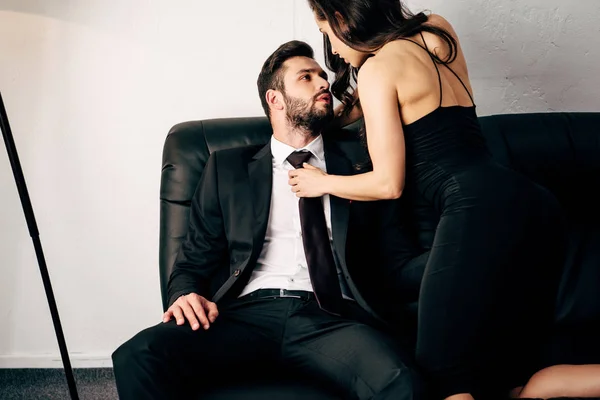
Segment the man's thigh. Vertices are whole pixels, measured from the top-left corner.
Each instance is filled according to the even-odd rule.
[[[246,365],[257,360],[278,360],[280,355],[281,339],[287,311],[281,304],[268,299],[255,299],[251,300],[235,300],[219,306],[219,315],[207,330],[201,329],[194,331],[187,322],[179,327],[173,320],[143,330],[121,346],[113,356],[116,371],[120,367],[117,363],[133,363],[145,365],[149,368],[168,368],[171,374],[176,372],[178,376],[198,376],[203,373],[213,373],[239,365]]]
[[[365,399],[420,399],[421,385],[408,352],[404,351],[396,341],[385,333],[353,318],[343,318],[330,315],[319,309],[316,303],[312,302],[295,311],[289,318],[284,339],[283,356],[284,362],[311,375],[315,378],[336,386],[348,393],[348,398]]]

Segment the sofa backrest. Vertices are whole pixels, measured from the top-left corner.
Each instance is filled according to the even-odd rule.
[[[210,153],[217,150],[255,144],[267,143],[272,133],[270,125],[266,117],[254,117],[252,118],[230,118],[183,122],[172,127],[167,136],[163,149],[163,154],[160,191],[160,221],[159,266],[161,294],[164,309],[167,301],[167,284],[176,256],[188,230],[190,202],[193,196]]]
[[[533,113],[529,114],[511,114],[480,117],[483,133],[496,160],[503,164],[524,174],[549,189],[557,196],[568,218],[570,233],[570,244],[557,303],[556,320],[558,325],[600,324],[600,297],[596,294],[600,285],[600,180],[600,113]],[[161,289],[164,307],[166,300],[166,286],[176,255],[187,232],[189,205],[209,154],[216,150],[246,145],[266,143],[271,135],[270,125],[265,117],[232,118],[185,122],[174,126],[168,134],[164,147],[160,194],[160,247],[159,256]],[[355,133],[358,124],[347,128]]]
[[[568,328],[575,325],[599,327],[600,323],[600,246],[600,165],[600,113],[534,113],[487,116],[479,118],[482,128],[495,159],[515,170],[519,171],[552,191],[560,202],[567,217],[570,244],[557,299],[556,321],[559,328]]]

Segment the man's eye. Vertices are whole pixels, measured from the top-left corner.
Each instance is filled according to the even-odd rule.
[[[305,75],[301,77],[301,80],[310,80],[310,75]]]

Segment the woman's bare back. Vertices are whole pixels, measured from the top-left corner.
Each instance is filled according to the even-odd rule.
[[[395,69],[394,73],[397,77],[396,84],[401,115],[403,124],[409,124],[432,112],[439,107],[460,106],[469,107],[474,105],[470,97],[472,90],[468,75],[468,71],[464,55],[454,29],[444,18],[434,14],[429,17],[428,24],[444,29],[453,36],[457,43],[455,60],[446,67],[442,64],[437,64],[438,73],[431,57],[425,48],[442,60],[446,59],[449,51],[448,44],[441,38],[433,33],[423,32],[405,40],[396,40],[385,45],[374,57]],[[451,72],[449,67],[457,74],[460,80]],[[440,79],[442,85],[440,103]],[[466,88],[461,84],[461,79]]]

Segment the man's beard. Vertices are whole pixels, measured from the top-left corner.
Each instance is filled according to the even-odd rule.
[[[315,96],[309,102],[302,99],[289,96],[283,93],[284,99],[286,106],[286,117],[289,123],[292,128],[305,131],[314,136],[318,136],[321,132],[333,118],[333,109],[330,104],[325,108],[321,109],[316,103],[318,97],[330,92],[321,92]]]

